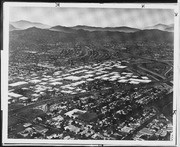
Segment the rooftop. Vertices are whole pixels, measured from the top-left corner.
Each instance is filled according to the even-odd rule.
[[[18,86],[24,85],[29,83],[25,82],[26,81],[20,81],[18,82],[17,82],[9,84],[9,86],[13,87]]]
[[[22,97],[22,95],[15,93],[11,92],[7,94],[11,97],[18,98]]]

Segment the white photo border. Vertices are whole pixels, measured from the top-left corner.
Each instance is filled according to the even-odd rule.
[[[24,6],[33,7],[57,7],[57,3],[38,3],[16,2],[5,2],[3,6],[3,50],[1,53],[1,58],[2,60],[1,65],[2,69],[1,76],[2,81],[1,84],[1,93],[2,91],[1,100],[1,107],[3,111],[3,119],[2,136],[3,144],[37,144],[35,145],[41,144],[62,145],[62,144],[66,145],[70,144],[77,145],[81,144],[82,145],[120,145],[127,146],[131,145],[136,146],[142,145],[155,146],[173,146],[177,144],[179,136],[177,130],[179,128],[177,124],[178,122],[177,115],[179,115],[179,107],[180,101],[178,97],[180,93],[178,89],[179,89],[180,85],[179,81],[180,81],[180,66],[179,37],[179,17],[174,16],[174,25],[175,23],[174,32],[174,84],[173,89],[174,87],[173,98],[173,110],[177,110],[177,113],[173,117],[173,135],[174,137],[172,141],[133,141],[127,140],[129,141],[121,140],[56,140],[34,139],[11,139],[7,138],[8,136],[8,124],[7,126],[8,118],[8,79],[9,47],[9,26],[9,11],[9,7],[20,7]],[[164,4],[158,3],[155,4],[151,3],[145,4],[147,3],[141,4],[137,3],[131,4],[130,3],[124,4],[111,3],[107,4],[83,3],[59,3],[61,8],[65,7],[88,8],[126,8],[149,9],[173,9],[175,13],[178,13],[179,9],[177,4],[172,3],[168,3]],[[144,7],[141,6],[144,5]]]

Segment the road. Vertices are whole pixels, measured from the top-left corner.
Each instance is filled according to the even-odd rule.
[[[140,130],[147,126],[151,121],[152,123],[153,118],[154,120],[159,114],[160,116],[160,113],[158,109],[154,106],[150,106],[154,109],[155,109],[156,113],[155,115],[151,117],[138,127],[132,132],[123,138],[123,140],[131,140],[133,136],[133,135],[137,134]]]
[[[173,68],[174,67],[170,67],[164,74],[164,76],[168,76],[167,75]]]
[[[23,107],[18,109],[8,111],[8,114],[11,115],[15,114],[22,111],[26,109],[28,109],[39,106],[45,104],[47,104],[49,102],[56,102],[61,101],[61,97],[57,97],[59,98],[53,98],[45,100],[39,101],[37,101],[37,102]],[[85,92],[87,93],[79,94],[78,94],[78,98],[79,97],[82,97],[90,94],[90,92]],[[68,98],[66,99],[72,98],[76,96],[77,96],[77,95],[70,95],[65,97]]]
[[[166,79],[166,75],[173,69],[172,65],[166,62],[161,60],[157,60],[144,57],[138,57],[145,60],[149,60],[147,61],[137,61],[137,62],[135,61],[130,63],[130,66],[133,66],[131,67],[135,66],[141,70],[142,70],[148,73],[149,75],[150,73],[150,76],[154,79],[158,81],[164,80]],[[151,61],[159,62],[164,64],[168,65],[169,69],[165,72],[164,76],[161,75],[142,66],[139,64],[146,63],[152,63]]]
[[[152,74],[152,75],[164,80],[167,78],[163,76],[152,71],[143,67],[139,65],[137,67],[140,69],[149,73]]]
[[[133,136],[134,135],[138,133],[139,131],[145,127],[147,126],[145,125],[147,125],[151,122],[153,122],[151,121],[157,117],[157,114],[153,116],[142,124],[138,127],[132,132],[123,138],[122,140],[131,140]]]
[[[147,123],[148,124],[159,115],[162,113],[163,114],[171,121],[173,119],[168,117],[170,116],[168,116],[165,114],[164,114],[163,110],[168,104],[172,102],[171,99],[168,99],[170,95],[170,97],[174,94],[172,93],[171,93],[165,96],[166,100],[166,103],[161,107],[161,111],[157,105],[156,107],[156,104],[151,105],[150,107],[154,108],[156,111],[156,115],[153,116],[146,121],[138,127],[132,132],[123,138],[123,140],[128,140],[132,139],[133,135],[137,134],[138,132],[139,131],[145,127],[146,127]]]
[[[147,58],[147,57],[139,57],[146,60],[155,61],[155,62],[159,62],[165,64],[169,66],[169,69],[165,72],[164,76],[166,77],[166,76],[173,69],[172,65],[169,63],[165,61],[173,61],[173,60],[155,60],[155,59]],[[148,63],[148,61],[144,62],[145,63],[147,62]],[[143,62],[142,62],[143,63]],[[138,63],[137,64],[138,64]],[[162,77],[163,77],[163,76]]]
[[[139,58],[148,60],[158,62],[163,63],[167,65],[172,66],[170,63],[166,62],[163,60],[156,60],[151,58],[143,57],[139,57]]]

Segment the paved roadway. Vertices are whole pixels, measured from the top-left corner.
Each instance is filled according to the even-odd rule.
[[[47,104],[49,102],[56,102],[61,101],[61,97],[57,97],[59,98],[55,98],[39,101],[37,101],[37,102],[23,107],[18,109],[8,111],[8,114],[11,115],[15,114],[22,111],[26,109],[28,109],[39,106],[45,104]],[[85,92],[87,93],[78,94],[79,97],[82,97],[88,95],[91,95],[89,94],[93,92]],[[72,98],[78,95],[70,95],[65,97],[68,99],[68,98]]]
[[[170,66],[172,66],[170,63],[166,62],[163,60],[158,60],[150,58],[144,57],[138,57],[140,58],[152,61],[154,61],[166,64]]]
[[[147,125],[151,122],[153,122],[151,121],[157,117],[157,114],[153,116],[142,124],[138,127],[131,133],[124,137],[122,140],[131,140],[133,136],[134,135],[138,133],[139,131],[145,127],[147,126],[145,125]]]
[[[173,68],[174,67],[170,67],[164,74],[164,76],[168,76],[167,75]]]
[[[173,69],[172,65],[170,63],[166,62],[166,60],[158,60],[153,59],[145,57],[139,57],[139,58],[152,61],[159,62],[165,64],[169,66],[169,69],[165,72],[164,76],[166,76],[168,73],[169,72]],[[148,61],[144,61],[144,62],[141,63],[150,63]],[[158,74],[159,77],[160,76],[162,78],[166,78],[162,76]],[[140,64],[141,62],[140,63],[136,62],[138,63],[132,63],[135,64]],[[152,71],[151,72],[156,74],[158,73],[156,73]],[[172,60],[167,60],[168,61],[174,61]],[[147,70],[148,70],[148,69],[147,68]],[[150,70],[149,69],[149,71],[150,71]]]
[[[140,69],[149,73],[152,74],[152,75],[164,80],[167,78],[163,76],[152,71],[143,67],[139,65],[137,67]]]

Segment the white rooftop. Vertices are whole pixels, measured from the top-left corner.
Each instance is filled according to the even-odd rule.
[[[121,68],[126,68],[128,66],[119,66],[119,65],[116,67]]]
[[[46,83],[48,82],[42,82],[38,84],[44,85],[48,84]]]
[[[43,78],[40,80],[46,81],[49,79],[47,78]]]
[[[83,113],[87,112],[82,110],[76,109],[74,109],[64,114],[70,117],[72,117],[74,113],[79,112]]]
[[[22,97],[19,99],[23,100],[27,100],[29,98],[25,97]]]
[[[58,75],[63,71],[58,71],[54,72],[53,76],[54,75]]]
[[[64,78],[58,78],[56,79],[51,80],[51,82],[60,81]]]
[[[95,79],[89,78],[88,77],[87,81],[93,81]]]
[[[129,80],[125,79],[120,79],[122,80],[118,80],[118,82],[123,83],[127,82]]]
[[[110,78],[106,77],[102,77],[103,80],[108,80]]]
[[[95,76],[92,74],[88,74],[83,77],[88,78]]]
[[[24,81],[20,81],[18,82],[9,84],[9,86],[15,87],[16,86],[25,85],[23,84],[28,84],[28,83]]]
[[[62,93],[72,93],[72,91],[68,90],[61,90]]]
[[[7,94],[11,97],[18,98],[22,97],[22,95],[12,92]]]
[[[80,80],[82,78],[75,76],[67,76],[69,77],[64,77],[64,79],[69,80],[74,80],[72,81]]]
[[[34,83],[38,83],[42,81],[40,80],[32,80],[28,82]]]
[[[81,81],[73,83],[70,85],[75,86],[79,85],[86,82],[84,81]]]
[[[37,97],[41,95],[35,93],[33,94],[32,95],[32,96]]]
[[[143,76],[141,78],[146,80],[150,79],[148,77],[144,76]]]
[[[148,83],[152,81],[150,80],[138,79],[131,78],[128,80],[133,81],[135,81],[144,83]]]
[[[50,85],[60,85],[64,83],[61,82],[52,82],[54,83],[50,83]]]
[[[141,82],[133,81],[128,82],[131,84],[139,84]]]

